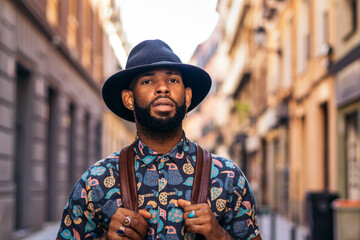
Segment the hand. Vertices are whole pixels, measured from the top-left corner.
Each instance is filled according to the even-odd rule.
[[[207,240],[211,240],[213,239],[217,240],[224,239],[232,239],[225,229],[220,226],[214,214],[208,204],[204,203],[200,204],[191,205],[191,202],[181,199],[178,200],[178,205],[184,209],[184,213],[183,215],[187,232],[193,233],[197,233],[203,235]],[[189,218],[189,214],[193,209],[195,212],[195,218]]]
[[[147,210],[143,209],[139,210],[139,213],[123,208],[118,208],[111,218],[107,235],[108,240],[126,239],[141,240],[145,238],[148,232],[148,224],[146,220],[151,218],[151,214]],[[124,227],[124,220],[128,215],[131,219],[130,226],[125,227],[124,233],[125,232],[124,236],[118,235],[118,231],[120,227]]]

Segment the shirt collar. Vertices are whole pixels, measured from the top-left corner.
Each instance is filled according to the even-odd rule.
[[[193,143],[187,139],[184,132],[183,133],[183,137],[176,146],[166,154],[162,154],[155,151],[142,142],[139,137],[136,137],[136,138],[133,144],[136,157],[140,159],[143,163],[147,165],[148,169],[150,167],[158,157],[169,157],[179,166],[181,165],[189,151],[189,150],[194,148]]]

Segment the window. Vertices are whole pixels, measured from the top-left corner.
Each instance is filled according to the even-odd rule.
[[[96,136],[95,141],[95,153],[96,161],[101,159],[102,157],[102,146],[101,148],[102,140],[102,125],[101,121],[99,121],[96,126],[95,131]]]
[[[69,1],[68,9],[67,26],[67,44],[70,50],[71,49],[76,49],[77,45],[77,33],[78,29],[77,10],[77,1]]]
[[[328,103],[326,102],[320,106],[322,114],[322,123],[323,129],[322,133],[323,139],[323,152],[324,180],[324,187],[325,191],[329,191],[329,170],[330,172],[329,165],[329,128]]]
[[[16,213],[15,220],[15,226],[17,230],[21,230],[30,226],[29,219],[30,214],[29,212],[28,201],[30,197],[30,180],[29,170],[31,159],[27,156],[31,156],[31,120],[30,101],[32,100],[31,93],[31,72],[20,64],[17,64],[16,69],[16,115],[15,119],[16,127],[15,144],[16,148],[14,153],[15,159],[14,175],[16,187],[15,194],[16,203],[15,204]]]
[[[46,10],[46,15],[47,19],[52,26],[57,26],[59,23],[59,0],[49,0],[47,1]]]
[[[58,128],[59,120],[59,95],[57,91],[53,87],[48,87],[47,97],[48,107],[48,119],[47,140],[47,144],[46,148],[47,152],[46,160],[47,158],[46,175],[47,182],[46,203],[46,221],[55,221],[58,217],[58,213],[54,206],[58,195],[57,190],[54,186],[58,183],[56,182],[57,172],[57,162],[58,138],[58,134],[59,126]]]
[[[91,155],[90,152],[90,115],[87,111],[84,116],[84,128],[83,143],[84,149],[83,147],[84,155],[83,153],[84,158],[84,162],[82,164],[82,170],[86,169],[87,165],[92,162],[93,159],[89,159]]]
[[[81,10],[82,18],[81,23],[82,27],[81,32],[82,36],[81,49],[81,58],[82,64],[86,67],[90,67],[91,65],[91,55],[92,47],[91,34],[93,21],[92,20],[92,10],[89,2],[87,1],[83,1],[82,3]]]
[[[343,32],[343,37],[345,41],[351,37],[353,35],[357,28],[357,20],[358,16],[357,15],[358,1],[356,0],[345,0],[345,11],[342,15],[343,19],[344,17]]]
[[[311,56],[311,37],[309,33],[307,33],[304,37],[304,46],[306,53],[306,60],[309,60]]]
[[[346,116],[345,120],[346,124],[346,151],[347,173],[347,194],[349,199],[354,200],[360,200],[360,160],[358,155],[360,146],[358,138],[359,138],[358,114],[359,112],[355,111]]]
[[[268,94],[271,94],[275,92],[279,89],[280,85],[281,62],[280,55],[275,52],[269,52],[268,56],[267,83],[266,82],[268,89],[267,87]],[[269,44],[269,49],[279,49],[280,35],[278,31],[275,31],[269,35],[271,44]]]
[[[329,43],[329,14],[326,10],[323,14],[323,42],[325,43]]]
[[[283,44],[284,48],[282,62],[282,85],[284,88],[288,88],[291,86],[292,80],[292,61],[293,41],[293,27],[292,29],[293,23],[291,16],[288,21],[286,23],[285,31],[283,39]]]
[[[326,0],[319,0],[311,2],[311,7],[311,33],[312,39],[311,52],[313,56],[319,57],[323,57],[327,55],[330,50],[330,33],[331,29],[329,28],[330,20],[332,16],[331,11],[330,13],[331,5],[330,1]]]
[[[77,159],[75,154],[76,154],[76,120],[75,115],[76,109],[74,104],[70,103],[68,107],[67,122],[68,139],[67,143],[68,145],[68,164],[69,168],[68,173],[68,189],[70,193],[70,191],[76,182],[78,178],[77,174],[77,166],[76,161]]]
[[[308,1],[304,0],[305,1],[301,1],[301,2],[298,15],[299,17],[297,25],[297,33],[298,31],[297,38],[298,38],[297,45],[297,73],[300,74],[304,72],[307,68],[307,61],[310,56],[310,12],[309,5]]]

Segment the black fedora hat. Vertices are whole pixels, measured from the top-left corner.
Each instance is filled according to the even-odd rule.
[[[131,81],[139,74],[147,70],[158,67],[176,67],[181,73],[185,87],[190,87],[192,90],[192,99],[191,104],[188,109],[189,112],[196,107],[206,96],[210,89],[211,85],[211,79],[208,73],[202,69],[193,65],[183,64],[179,58],[166,43],[160,40],[146,40],[135,46],[131,51],[129,55],[125,69],[113,75],[107,79],[102,88],[102,95],[105,103],[111,111],[123,119],[134,122],[133,112],[127,109],[124,105],[122,101],[121,93],[124,89],[128,89]]]

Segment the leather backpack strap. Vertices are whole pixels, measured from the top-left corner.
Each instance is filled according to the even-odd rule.
[[[138,200],[137,187],[135,173],[135,154],[133,148],[133,143],[121,150],[119,158],[119,181],[121,197],[122,203],[125,208],[138,212]]]
[[[210,152],[198,145],[197,146],[197,155],[196,160],[195,173],[193,185],[191,199],[191,204],[206,203],[207,201],[209,189],[211,173],[212,157]]]
[[[198,145],[197,144],[197,149],[196,162],[194,179],[191,198],[191,203],[193,204],[206,203],[207,201],[210,183],[211,172],[212,158],[211,153],[205,149]],[[205,240],[204,236],[200,234],[196,234],[195,240]]]
[[[254,240],[262,240],[261,236],[260,235],[259,233],[255,238],[251,239]]]
[[[119,158],[119,182],[122,202],[124,207],[134,211],[138,211],[138,202],[136,181],[134,165],[134,161],[135,155],[133,149],[133,145],[131,144],[121,150]],[[192,204],[202,203],[206,203],[208,195],[209,190],[211,169],[212,158],[210,152],[198,145],[197,148],[197,156],[193,186],[191,200]]]

